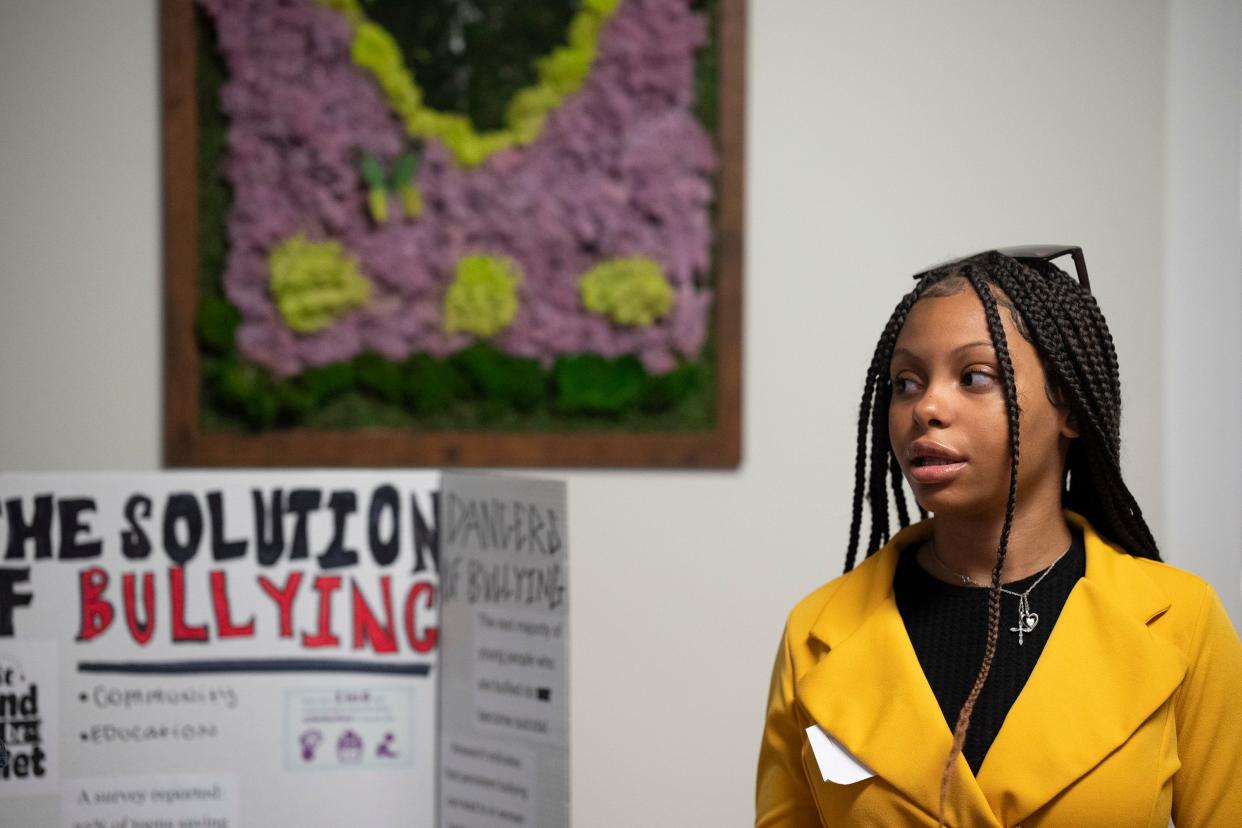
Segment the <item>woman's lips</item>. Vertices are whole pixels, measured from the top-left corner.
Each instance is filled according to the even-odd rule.
[[[910,477],[918,483],[929,484],[936,484],[949,482],[958,476],[966,464],[965,460],[957,462],[940,462],[924,465],[910,465]]]

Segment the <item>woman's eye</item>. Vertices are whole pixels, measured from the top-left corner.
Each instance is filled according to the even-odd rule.
[[[996,380],[991,374],[983,371],[969,371],[964,374],[964,384],[973,387],[987,387],[993,384]]]
[[[898,394],[904,393],[909,390],[914,381],[907,377],[897,377],[892,380],[893,391]]]

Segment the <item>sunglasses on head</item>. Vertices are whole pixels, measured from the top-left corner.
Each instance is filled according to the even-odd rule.
[[[1089,280],[1082,248],[1078,246],[1045,244],[1016,246],[994,249],[999,253],[1025,263],[1034,262],[1050,262],[1067,254],[1071,256],[1074,263],[1077,277],[1083,288],[1090,292]],[[921,279],[926,273],[980,255],[976,253],[969,256],[961,257],[926,268],[914,275],[914,279]]]

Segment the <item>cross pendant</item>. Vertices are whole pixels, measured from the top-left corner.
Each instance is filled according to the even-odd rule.
[[[1019,610],[1018,625],[1013,628],[1009,628],[1009,631],[1018,633],[1019,645],[1023,644],[1024,633],[1032,632],[1038,622],[1038,615],[1030,612],[1024,612]]]

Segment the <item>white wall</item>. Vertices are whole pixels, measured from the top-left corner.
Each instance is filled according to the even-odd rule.
[[[1167,170],[1165,300],[1165,495],[1168,520],[1166,537],[1170,560],[1211,579],[1237,626],[1242,629],[1242,402],[1242,70],[1242,5],[1235,0],[1172,0],[1170,8],[1166,166]]]
[[[96,468],[150,469],[158,467],[161,414],[161,314],[157,17],[150,0],[116,2],[9,0],[0,4],[0,293],[0,467],[10,470]]]
[[[786,610],[803,594],[840,571],[847,528],[856,413],[864,367],[882,324],[918,266],[990,246],[1036,241],[1081,243],[1120,350],[1125,392],[1125,471],[1159,538],[1169,539],[1167,515],[1198,515],[1195,504],[1167,499],[1164,324],[1166,97],[1169,10],[1164,0],[1030,3],[751,0],[744,464],[738,472],[550,472],[570,481],[573,570],[573,821],[582,827],[743,825],[750,821],[754,767],[770,664]],[[151,469],[160,466],[160,314],[155,4],[149,0],[119,2],[7,0],[0,13],[0,469]],[[1170,404],[1170,428],[1186,427],[1180,413]]]

